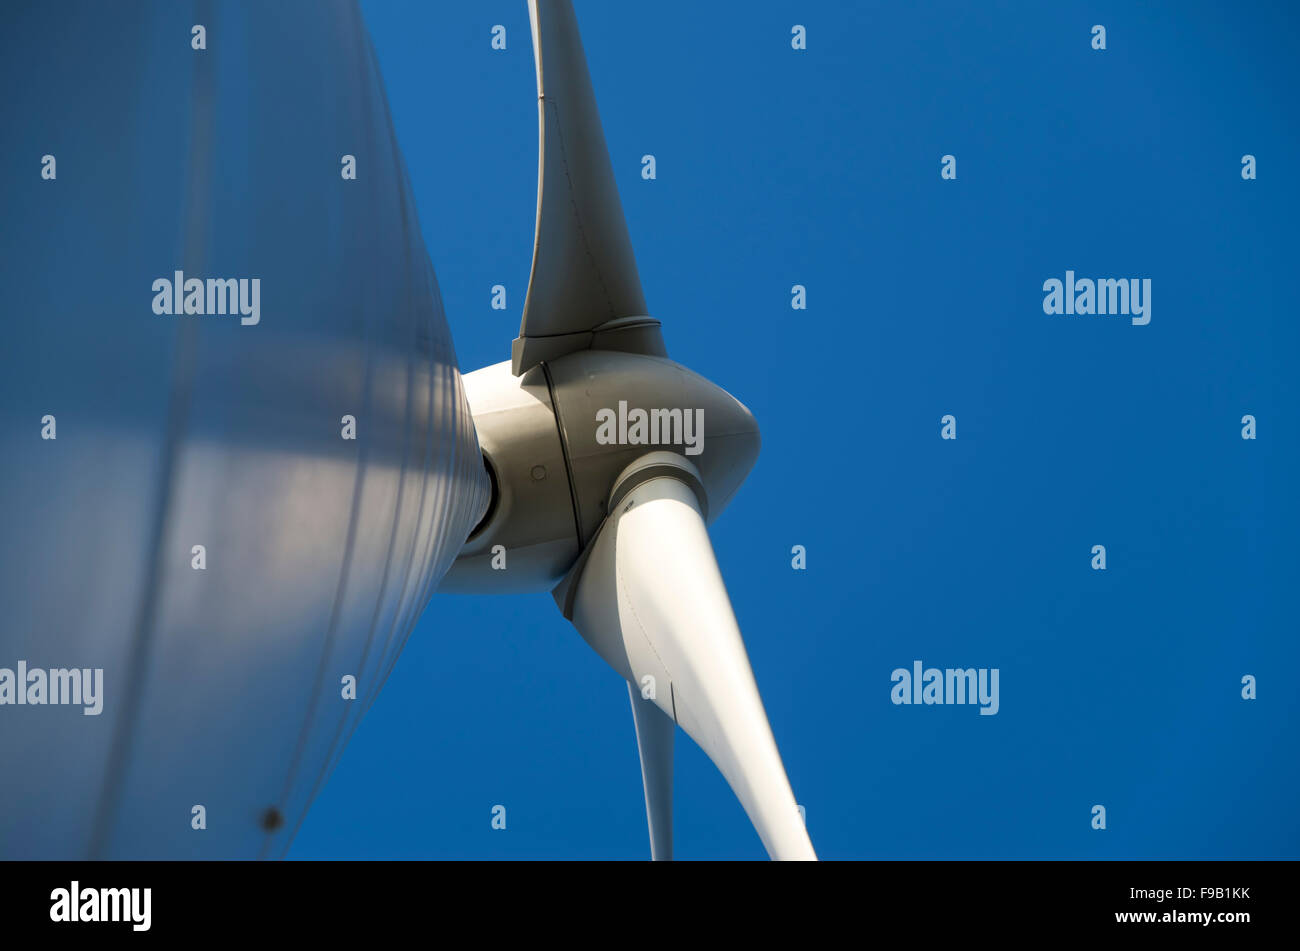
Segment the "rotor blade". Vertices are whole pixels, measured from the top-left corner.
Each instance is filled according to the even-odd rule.
[[[517,376],[538,363],[589,346],[665,355],[657,322],[649,318],[601,124],[574,13],[569,0],[530,0],[529,7],[537,72],[539,120],[538,200],[532,268],[518,339],[512,345],[512,372]]]
[[[673,757],[675,723],[655,703],[642,697],[635,685],[629,682],[628,686],[634,719],[640,757],[652,858],[656,861],[672,861],[672,813]]]
[[[770,856],[775,859],[816,859],[766,717],[741,636],[717,566],[694,489],[676,476],[660,475],[642,483],[623,496],[605,522],[582,563],[572,602],[572,622],[593,648],[632,684],[653,686],[654,702],[691,736],[718,767],[741,802]]]

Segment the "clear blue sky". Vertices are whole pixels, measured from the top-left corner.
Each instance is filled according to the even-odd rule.
[[[751,407],[763,429],[763,455],[712,535],[769,715],[815,846],[823,858],[1295,858],[1300,853],[1297,606],[1297,325],[1292,291],[1297,250],[1295,14],[1283,3],[957,3],[664,3],[575,3],[646,296],[673,358],[714,379]],[[648,847],[635,741],[625,687],[560,616],[548,594],[495,598],[436,596],[302,828],[290,857],[646,858]],[[363,3],[463,371],[508,358],[528,280],[536,197],[536,97],[528,18],[523,0],[441,4],[377,0]],[[681,733],[675,767],[679,858],[760,858],[763,849],[725,781]],[[973,706],[893,706],[890,672],[913,663],[1000,669],[1000,713],[981,717]],[[1044,315],[1042,283],[1070,269],[1085,277],[1152,279],[1152,321]],[[808,311],[790,310],[793,283],[808,286]],[[506,285],[510,309],[490,310],[489,288]],[[790,49],[791,24],[807,26],[808,50]],[[1257,155],[1258,181],[1241,180],[1242,154]],[[657,156],[658,180],[640,180],[642,154]],[[793,544],[808,546],[808,570],[790,569]],[[942,415],[957,416],[958,440],[940,440]],[[940,180],[941,155],[957,157],[957,180]],[[507,51],[489,48],[491,26],[507,27]],[[1258,418],[1258,439],[1240,439],[1242,415]],[[1089,828],[1093,804],[1107,807],[1107,830]],[[1090,48],[1091,25],[1107,27],[1107,50]],[[493,805],[507,806],[507,830],[490,829]],[[1094,544],[1107,546],[1107,570],[1090,569]],[[1258,700],[1240,698],[1245,674],[1258,677]]]

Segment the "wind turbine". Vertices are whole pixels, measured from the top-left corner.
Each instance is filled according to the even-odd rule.
[[[0,152],[6,227],[0,231],[0,267],[12,315],[0,357],[0,553],[0,762],[17,765],[0,784],[0,859],[237,859],[282,856],[394,665],[433,591],[554,591],[559,609],[630,686],[654,858],[671,856],[672,740],[679,724],[720,767],[774,858],[814,858],[772,736],[706,532],[756,461],[760,436],[750,412],[720,388],[667,358],[659,323],[647,312],[573,13],[567,0],[530,4],[539,97],[539,191],[532,276],[511,360],[461,377],[371,44],[355,1],[146,5],[128,16],[101,4],[68,21],[51,5],[31,7],[21,31],[0,32],[0,70],[43,92],[11,101],[5,127],[23,147]],[[204,306],[164,315],[151,309],[152,281],[180,273],[207,287],[257,278],[262,289],[257,323]],[[44,672],[94,675],[96,702],[54,707]],[[604,439],[596,415],[625,405],[627,441]],[[637,413],[657,411],[660,442],[639,442]],[[493,570],[495,553],[508,552],[508,570]]]
[[[602,658],[627,681],[641,760],[652,858],[672,857],[672,772],[675,726],[690,735],[723,773],[773,859],[816,859],[761,701],[737,623],[705,527],[724,509],[757,459],[759,430],[748,409],[724,390],[668,358],[658,320],[648,313],[570,0],[529,0],[538,94],[539,182],[533,262],[520,330],[507,361],[465,375],[464,387],[494,491],[488,509],[442,583],[441,591],[487,592],[552,590],[558,607]],[[621,434],[626,406],[647,425],[637,434],[634,420],[622,442],[601,439],[598,423],[614,416],[616,406]],[[696,448],[652,448],[670,442],[694,416],[703,420],[702,440]],[[505,552],[508,570],[494,570],[493,558]],[[650,422],[673,431],[656,438]]]

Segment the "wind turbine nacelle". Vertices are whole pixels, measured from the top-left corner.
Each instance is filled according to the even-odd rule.
[[[614,482],[626,468],[647,454],[669,452],[686,461],[707,519],[711,521],[726,506],[756,461],[760,445],[759,429],[749,410],[721,387],[667,358],[618,351],[580,350],[535,367],[515,378],[509,360],[467,374],[462,380],[492,484],[492,502],[439,587],[441,591],[471,593],[550,591],[566,575],[604,520]]]

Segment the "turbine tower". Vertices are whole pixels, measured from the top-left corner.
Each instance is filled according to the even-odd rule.
[[[519,336],[513,341],[510,360],[468,374],[463,382],[493,490],[488,507],[440,589],[480,593],[552,590],[559,608],[593,649],[627,681],[640,754],[653,859],[672,858],[672,767],[674,727],[679,725],[709,756],[734,790],[772,859],[816,859],[779,754],[705,527],[725,508],[758,457],[759,430],[747,407],[716,385],[668,358],[658,320],[648,313],[570,0],[529,0],[539,111],[539,183],[533,262]],[[494,570],[493,560],[505,552],[508,570]]]

